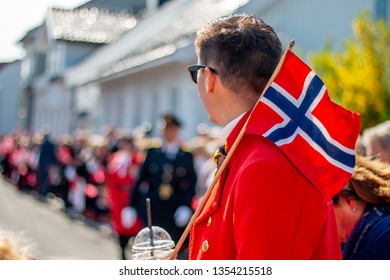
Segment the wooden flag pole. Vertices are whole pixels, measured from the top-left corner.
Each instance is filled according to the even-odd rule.
[[[191,218],[187,226],[170,257],[169,260],[173,260],[176,259],[177,255],[189,233],[189,232],[195,221],[201,212],[217,182],[222,173],[226,167],[235,150],[242,138],[245,133],[248,122],[250,120],[250,116],[249,116],[232,146],[229,150],[227,155],[212,181],[207,191],[203,197],[199,205],[194,213]],[[286,50],[283,54],[279,62],[267,84],[254,107],[257,105],[261,98],[272,83],[279,72],[284,61],[288,50],[290,50],[294,45],[296,41],[292,40]]]

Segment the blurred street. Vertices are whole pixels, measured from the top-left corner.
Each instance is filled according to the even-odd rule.
[[[27,243],[34,258],[42,260],[100,260],[105,259],[109,260],[118,259],[119,255],[115,239],[109,234],[110,232],[96,226],[91,226],[79,219],[71,219],[64,213],[57,209],[50,203],[44,203],[39,201],[31,195],[25,194],[19,191],[12,185],[0,177],[0,231],[3,231],[15,233],[18,240],[22,236],[23,245]]]

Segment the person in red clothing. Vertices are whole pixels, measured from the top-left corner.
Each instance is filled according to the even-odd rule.
[[[134,217],[132,224],[127,223],[129,217],[123,217],[123,208],[129,205],[129,201],[131,197],[131,189],[134,184],[136,175],[138,171],[141,161],[137,153],[132,138],[126,137],[119,141],[119,150],[112,154],[108,160],[106,182],[109,194],[110,207],[112,219],[113,228],[117,235],[119,244],[121,251],[121,257],[124,261],[127,257],[125,252],[130,238],[136,235],[141,229],[143,224],[142,224],[141,220]]]
[[[333,207],[326,195],[312,184],[274,143],[254,130],[246,130],[197,218],[190,229],[189,259],[300,259],[341,259],[341,252]],[[215,21],[198,31],[195,43],[198,64],[187,67],[193,80],[197,84],[198,93],[212,123],[222,125],[226,151],[228,153],[274,71],[282,55],[281,43],[273,28],[260,19],[247,14],[235,14]]]

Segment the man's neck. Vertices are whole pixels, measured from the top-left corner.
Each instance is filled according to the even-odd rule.
[[[246,112],[243,113],[231,121],[225,126],[223,128],[220,135],[221,135],[221,140],[225,141],[239,121]]]
[[[251,110],[254,105],[255,104],[251,105],[245,102],[234,93],[230,92],[225,92],[223,97],[221,97],[222,101],[220,102],[219,113],[219,124],[224,127],[228,125],[231,122],[248,111]]]

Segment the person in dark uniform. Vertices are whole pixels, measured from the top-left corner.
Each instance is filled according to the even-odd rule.
[[[50,138],[50,131],[48,127],[43,128],[43,143],[41,144],[40,151],[38,159],[38,183],[39,181],[38,189],[39,199],[44,201],[46,200],[46,196],[50,190],[49,173],[50,168],[53,167],[56,162],[56,147]]]
[[[197,177],[192,153],[183,148],[179,135],[181,123],[176,117],[170,114],[165,114],[161,120],[162,136],[162,143],[161,147],[152,147],[147,150],[146,157],[138,175],[138,178],[133,189],[133,193],[130,206],[135,208],[138,214],[143,219],[145,226],[147,223],[146,198],[150,198],[152,218],[153,226],[159,226],[165,229],[176,243],[180,238],[184,230],[192,215],[191,204],[193,198],[195,194],[195,188]]]

